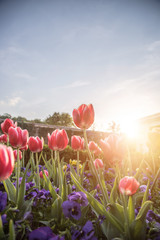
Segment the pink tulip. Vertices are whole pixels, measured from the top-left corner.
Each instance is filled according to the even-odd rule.
[[[23,130],[19,127],[14,127],[16,128],[10,127],[8,132],[9,136],[9,141],[12,146],[16,148],[22,148],[26,146],[28,139],[28,132],[25,128],[25,130]]]
[[[13,151],[14,155],[15,161],[17,161],[17,150],[15,150]],[[22,158],[22,153],[19,149],[19,160],[23,159]]]
[[[1,123],[1,128],[3,132],[3,133],[8,134],[8,131],[10,127],[14,127],[13,128],[17,127],[17,122],[14,124],[13,120],[9,119],[5,119],[3,123]]]
[[[36,153],[34,152],[38,152],[42,151],[44,142],[44,140],[42,137],[41,140],[38,136],[36,137],[30,137],[28,141],[28,146],[30,150],[30,151]]]
[[[74,136],[71,137],[71,143],[72,149],[79,151],[77,150],[83,150],[84,146],[84,139],[79,136],[74,135]]]
[[[3,143],[7,143],[7,136],[8,135],[4,134],[0,136],[0,142]]]
[[[90,150],[90,151],[94,153],[94,155],[99,156],[97,155],[101,154],[102,151],[101,150],[98,146],[94,141],[90,141],[88,145],[88,146]]]
[[[24,147],[20,148],[21,151],[26,151],[28,149],[28,145],[27,143]]]
[[[104,140],[101,139],[100,141],[100,145],[102,150],[104,154],[105,159],[108,160],[109,160],[113,163],[114,160],[119,160],[120,162],[123,158],[125,154],[126,150],[126,146],[124,138],[123,137],[115,134],[111,134]]]
[[[135,194],[137,191],[140,185],[140,183],[133,177],[126,176],[120,180],[119,185],[119,189],[122,194],[129,195],[129,196]]]
[[[0,144],[0,181],[2,181],[6,179],[11,175],[14,168],[14,156],[13,151],[11,147],[8,147],[4,145]]]
[[[104,165],[102,160],[97,158],[96,160],[95,158],[94,164],[96,168],[96,169],[101,168],[103,168]]]
[[[74,109],[72,114],[73,116],[73,120],[76,126],[82,129],[87,129],[93,124],[94,120],[94,111],[93,106],[94,105],[90,104],[87,106],[86,104],[82,104],[78,109]]]
[[[48,145],[51,150],[58,150],[60,151],[65,149],[68,144],[69,140],[66,132],[63,128],[62,130],[56,129],[57,130],[53,131],[51,135],[48,132]]]
[[[42,170],[39,174],[40,178],[43,178],[43,173]],[[48,177],[48,175],[49,175],[47,170],[44,170],[45,175]]]

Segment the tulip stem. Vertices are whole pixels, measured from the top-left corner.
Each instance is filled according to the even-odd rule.
[[[34,172],[35,168],[35,164],[34,159],[33,152],[31,152],[31,165],[32,175]]]
[[[19,148],[17,148],[17,169],[16,174],[17,172],[16,181],[16,203],[18,203],[18,199],[19,189],[19,184],[20,170],[20,165],[19,152]]]
[[[129,221],[127,207],[127,201],[126,203],[127,200],[125,195],[124,194],[120,195],[122,196],[123,209],[124,211],[125,223],[126,227],[125,225],[126,229],[126,233],[129,240],[131,240],[130,232],[129,225]]]
[[[36,152],[36,158],[37,172],[37,181],[38,189],[40,189],[40,182],[39,169],[39,165],[38,152]]]
[[[98,174],[98,172],[96,168],[95,169],[94,161],[92,157],[91,153],[88,146],[88,142],[87,138],[86,129],[84,129],[84,137],[85,143],[89,157],[91,165],[95,175],[96,179],[99,184],[104,200],[106,206],[109,202],[109,200],[108,196],[107,191],[104,190],[102,184],[102,183]]]
[[[77,151],[77,173],[79,179],[79,151]]]
[[[23,149],[22,154],[22,166],[24,169],[24,163],[25,151]]]
[[[51,151],[51,156],[52,168],[54,165],[53,152],[53,150],[51,150]],[[55,158],[56,160],[56,155]]]

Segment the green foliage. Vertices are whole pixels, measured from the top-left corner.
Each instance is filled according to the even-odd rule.
[[[67,113],[64,113],[60,114],[59,112],[55,112],[55,113],[46,118],[45,123],[53,125],[66,126],[71,126],[73,125],[73,121],[71,116]]]

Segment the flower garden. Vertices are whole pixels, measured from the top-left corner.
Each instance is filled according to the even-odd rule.
[[[149,149],[149,152],[139,154],[129,148],[129,144],[121,134],[113,133],[109,135],[106,139],[102,139],[97,143],[92,141],[88,142],[86,130],[91,127],[94,121],[94,109],[92,104],[87,105],[83,104],[73,111],[73,120],[76,126],[83,130],[84,136],[83,138],[74,135],[71,139],[71,146],[77,155],[76,159],[71,159],[68,163],[64,157],[60,159],[60,152],[64,151],[68,145],[69,141],[66,131],[57,129],[48,135],[48,147],[50,150],[50,157],[48,160],[43,150],[44,144],[43,138],[29,136],[28,131],[19,127],[11,119],[7,119],[1,124],[1,128],[4,134],[0,136],[0,240],[16,240],[42,240],[94,240],[99,239],[114,240],[140,240],[151,239],[156,240],[160,239],[160,210],[159,203],[160,187],[159,168],[158,163],[159,159],[159,155],[154,153],[153,149]],[[80,153],[84,149],[87,151],[86,160],[81,162]],[[30,159],[25,160],[27,148],[30,152]],[[136,168],[132,161],[136,159]]]

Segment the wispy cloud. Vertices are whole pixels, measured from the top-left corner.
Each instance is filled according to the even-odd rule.
[[[157,49],[158,48],[160,48],[160,40],[152,42],[149,46],[148,44],[147,50],[148,48],[148,51],[153,51]]]
[[[88,81],[77,81],[73,82],[70,84],[64,87],[67,88],[73,88],[82,87],[88,85],[90,85],[90,82]]]
[[[33,76],[27,73],[17,73],[16,72],[15,77],[27,80],[34,80],[37,79]]]
[[[0,100],[0,106],[12,106],[12,107],[17,105],[21,100],[21,98],[19,97],[11,97],[13,98],[8,98],[6,101],[2,100]]]

